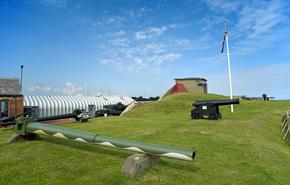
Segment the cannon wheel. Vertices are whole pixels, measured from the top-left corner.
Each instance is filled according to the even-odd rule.
[[[199,119],[201,117],[197,114],[193,114],[191,115],[192,119]]]
[[[198,119],[197,116],[198,115],[192,115],[192,119]]]
[[[216,120],[220,117],[216,114],[211,114],[209,117],[210,120]]]

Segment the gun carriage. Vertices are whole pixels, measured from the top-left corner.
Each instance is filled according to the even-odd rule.
[[[205,115],[208,119],[213,120],[221,119],[222,118],[222,114],[219,111],[219,106],[234,104],[239,104],[239,99],[231,99],[233,100],[228,99],[226,100],[198,100],[192,105],[196,107],[192,110],[191,111],[191,115],[192,119],[202,119]]]

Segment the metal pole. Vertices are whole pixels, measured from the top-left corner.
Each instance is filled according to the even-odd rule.
[[[230,54],[228,40],[227,24],[227,22],[225,22],[225,31],[226,37],[227,51],[228,67],[229,84],[230,90],[230,99],[233,99],[232,86],[231,73],[230,58]],[[234,112],[233,108],[233,104],[231,104],[231,112]]]
[[[21,79],[20,90],[22,94],[22,85],[23,71],[23,65],[21,65]]]
[[[1,69],[2,71],[1,63],[1,59],[0,62],[0,79],[1,77]]]

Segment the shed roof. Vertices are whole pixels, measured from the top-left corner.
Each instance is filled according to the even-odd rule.
[[[0,95],[21,95],[21,90],[19,82],[19,79],[17,78],[0,78]]]
[[[204,78],[196,77],[190,77],[186,78],[177,78],[173,80],[199,80],[208,81]]]

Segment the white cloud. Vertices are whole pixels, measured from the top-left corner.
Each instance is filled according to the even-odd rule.
[[[154,34],[158,36],[162,35],[166,30],[167,32],[168,27],[167,29],[167,26],[163,26],[159,28],[155,27],[153,27],[149,28],[148,33],[150,33]]]
[[[289,30],[283,28],[289,27],[289,19],[285,16],[288,7],[285,1],[278,0],[266,1],[262,0],[244,1],[231,1],[219,0],[215,1],[205,0],[211,10],[215,12],[215,15],[210,14],[202,19],[202,31],[208,33],[217,32],[212,28],[219,27],[225,20],[229,19],[229,37],[233,44],[232,46],[234,54],[247,54],[252,53],[267,46],[276,41],[281,40],[289,39]],[[233,24],[234,16],[237,19],[236,24]],[[227,13],[233,13],[230,15]]]
[[[209,64],[213,65],[218,65],[223,64],[227,62],[227,59],[225,55],[221,54],[216,54],[218,55],[203,57],[199,59],[196,59],[196,61],[207,64],[211,63]]]
[[[232,79],[234,96],[235,95],[259,96],[263,93],[268,93],[269,96],[279,97],[283,99],[290,99],[290,69],[289,71],[290,65],[290,61],[288,62],[268,65],[256,68],[241,70],[232,70]],[[224,74],[218,73],[220,74],[213,73],[208,76],[209,92],[214,93],[224,94],[229,95],[228,79],[228,75],[226,69]]]
[[[100,63],[105,65],[108,64],[113,64],[114,62],[114,60],[110,59],[104,59],[99,61],[101,62]]]
[[[219,0],[205,0],[206,4],[208,5],[211,10],[216,11],[222,11],[226,13],[235,12],[233,11],[238,11],[241,5],[242,5],[242,1],[235,1]]]
[[[211,35],[205,33],[205,34],[198,38],[199,39],[192,40],[187,38],[177,39],[173,40],[169,45],[172,47],[178,48],[178,49],[182,51],[182,50],[186,51],[187,50],[202,50],[209,49],[213,47],[214,47],[215,41],[213,41],[213,39]]]
[[[129,44],[129,40],[125,38],[119,38],[117,39],[109,40],[109,41],[112,45],[119,46],[128,46]]]
[[[117,32],[116,31],[114,35],[117,36],[122,36],[126,34],[127,33],[123,30],[121,30]]]
[[[166,47],[162,44],[146,44],[142,50],[141,52],[144,53],[162,53],[166,50],[164,48]]]
[[[201,31],[204,33],[207,32],[211,32],[212,34],[214,30],[219,31],[221,30],[216,30],[216,27],[220,26],[218,25],[223,25],[226,20],[227,22],[227,18],[225,16],[215,15],[206,15],[206,16],[202,18],[200,22],[202,25]]]
[[[172,23],[174,24],[169,24],[168,27],[173,28],[181,28],[185,27],[186,24],[178,23]]]
[[[30,94],[37,95],[82,95],[83,93],[84,88],[76,84],[71,82],[67,82],[63,87],[58,87],[42,85],[31,85],[24,89]]]
[[[140,40],[148,38],[147,37],[147,36],[146,32],[142,31],[138,31],[140,32],[135,32],[135,36],[137,40]]]
[[[127,47],[129,48],[120,48],[116,50],[118,53],[118,55],[120,55],[126,58],[131,58],[135,55],[137,55],[137,51],[136,48],[132,47]]]
[[[30,92],[48,92],[52,90],[53,88],[49,86],[34,85],[31,85],[27,87],[27,91]]]
[[[69,82],[68,81],[65,85],[65,86],[62,90],[62,92],[66,95],[82,95],[83,87],[79,86],[76,84]]]
[[[175,41],[175,45],[181,45],[190,44],[191,42],[191,40],[189,39],[176,39]]]
[[[259,2],[254,1],[253,3],[245,4],[247,5],[243,6],[239,14],[239,22],[238,20],[236,31],[238,35],[245,36],[248,38],[253,38],[258,36],[262,34],[272,32],[273,28],[278,24],[287,20],[283,14],[283,3],[279,3],[279,1],[269,1],[271,2],[257,1]]]
[[[129,57],[125,58],[107,59],[102,60],[99,62],[105,65],[110,65],[114,67],[116,67],[120,69],[125,70],[132,72],[139,73],[148,72],[156,74],[160,74],[164,67],[166,67],[166,63],[176,61],[182,57],[182,54],[178,53],[169,53],[165,54],[156,54],[152,56],[148,56],[146,55],[144,56],[140,55],[138,56],[134,54]]]
[[[148,61],[153,62],[160,64],[164,63],[165,62],[172,62],[177,60],[181,58],[182,56],[182,54],[178,53],[167,53],[169,54],[159,55],[155,55],[151,57],[148,58]]]
[[[141,58],[135,57],[134,59],[134,63],[138,65],[139,65],[143,64],[143,60]]]
[[[135,32],[135,37],[137,40],[150,39],[150,38],[160,36],[165,33],[168,29],[168,27],[167,26],[164,26],[160,27],[151,27],[144,31],[141,31]]]
[[[67,0],[36,0],[32,1],[29,3],[34,2],[36,4],[37,4],[47,7],[52,8],[56,10],[62,9],[67,6]]]
[[[101,26],[108,25],[119,25],[125,22],[126,21],[126,17],[122,16],[110,15],[106,16],[108,15],[104,16],[102,16],[100,20],[96,22],[98,23],[97,24]]]
[[[132,19],[142,17],[148,13],[153,11],[153,9],[152,8],[144,7],[140,7],[142,8],[138,8],[129,10],[125,10],[125,14],[126,12]]]

